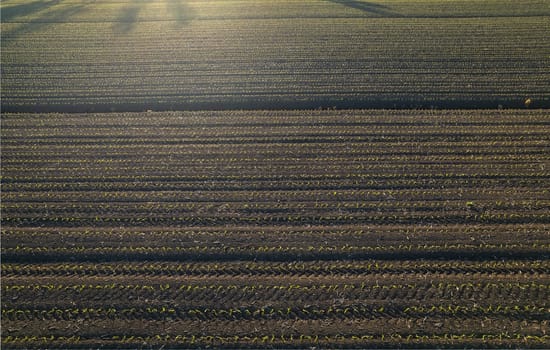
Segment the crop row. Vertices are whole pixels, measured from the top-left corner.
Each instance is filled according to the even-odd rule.
[[[345,167],[346,171],[365,171],[367,174],[376,170],[392,172],[405,169],[421,173],[431,168],[435,173],[450,172],[474,174],[497,172],[498,169],[516,172],[521,171],[535,173],[544,169],[544,162],[549,160],[542,147],[535,147],[529,152],[524,148],[517,154],[506,154],[493,150],[493,154],[482,154],[476,155],[465,149],[470,154],[461,156],[450,154],[429,155],[409,154],[363,156],[365,155],[344,154],[325,156],[308,154],[309,159],[305,160],[306,154],[303,155],[302,162],[298,162],[300,154],[296,154],[291,158],[242,158],[242,155],[228,154],[225,160],[221,154],[218,161],[205,155],[199,159],[196,154],[189,157],[185,154],[176,154],[173,150],[163,153],[161,149],[154,152],[146,151],[137,147],[128,154],[111,152],[109,158],[99,158],[94,154],[86,155],[81,149],[77,149],[74,156],[67,152],[55,154],[50,150],[48,155],[29,151],[29,155],[22,152],[14,152],[3,161],[7,174],[17,174],[40,169],[43,175],[61,167],[78,171],[88,168],[95,170],[111,171],[118,168],[128,171],[141,171],[152,176],[179,173],[182,178],[191,179],[198,174],[189,173],[189,169],[182,165],[183,161],[192,169],[205,172],[214,168],[219,169],[222,161],[223,168],[232,171],[239,169],[245,170],[250,164],[260,164],[270,169],[293,169],[302,174],[305,167],[311,165],[315,171],[319,170],[318,162],[327,162],[327,170],[332,170],[328,174],[352,175],[337,171],[336,167]],[[426,167],[422,169],[417,163],[424,162]],[[476,153],[484,151],[476,148]],[[442,167],[446,162],[448,167]],[[239,152],[244,153],[246,149]]]
[[[128,214],[113,216],[107,216],[103,214],[70,216],[53,216],[49,217],[28,215],[21,215],[2,218],[2,224],[6,226],[19,227],[67,227],[90,226],[98,227],[123,226],[143,227],[147,226],[194,227],[234,225],[325,225],[329,226],[346,225],[362,225],[377,224],[381,225],[400,224],[504,224],[550,224],[550,215],[547,211],[541,212],[516,213],[504,212],[473,214],[465,214],[462,210],[443,214],[439,211],[425,212],[410,212],[404,213],[400,211],[382,214],[376,213],[370,215],[358,214],[350,214],[335,212],[324,215],[293,213],[282,214],[261,213],[257,215],[240,215],[236,213],[221,215],[202,215],[198,216],[193,213],[186,216],[172,216],[168,214],[164,216],[136,216]]]
[[[90,136],[75,134],[72,139],[67,139],[69,132],[59,136],[40,135],[31,140],[13,130],[3,142],[13,155],[29,156],[29,151],[38,150],[37,156],[45,156],[42,146],[52,147],[52,156],[59,156],[60,151],[66,151],[70,160],[80,153],[92,155],[93,151],[102,150],[112,152],[115,160],[117,154],[139,150],[150,154],[153,150],[151,146],[157,147],[161,154],[166,154],[169,148],[177,155],[191,157],[194,150],[212,151],[211,156],[205,155],[208,160],[228,153],[228,158],[239,158],[240,154],[254,150],[265,152],[266,156],[283,158],[309,151],[309,159],[314,147],[326,157],[344,154],[370,160],[391,155],[391,150],[396,150],[396,160],[418,156],[431,157],[446,156],[455,157],[476,156],[496,157],[506,155],[523,154],[528,155],[533,153],[543,155],[547,135],[545,131],[539,133],[531,130],[540,126],[534,125],[521,132],[473,135],[466,132],[451,134],[438,134],[414,135],[412,130],[404,130],[401,135],[378,133],[378,134],[327,136],[307,133],[307,129],[302,130],[304,134],[291,137],[287,135],[232,137],[226,135],[215,138],[200,138],[192,135],[192,131],[175,128],[180,133],[179,137],[165,137],[116,135]],[[353,145],[352,149],[344,148],[341,142],[345,139],[348,145]],[[512,154],[501,147],[517,147]],[[142,155],[133,153],[133,159]],[[271,129],[276,130],[278,125],[273,125]],[[275,154],[282,147],[286,148]]]
[[[332,236],[344,237],[349,236],[363,236],[370,239],[374,234],[381,233],[390,237],[400,235],[414,235],[421,234],[426,237],[447,237],[448,235],[477,234],[483,237],[490,235],[497,235],[501,233],[512,235],[520,235],[539,234],[544,236],[547,232],[544,227],[536,224],[492,225],[486,225],[474,227],[469,225],[425,225],[417,226],[401,225],[379,225],[366,227],[344,226],[337,227],[317,226],[285,227],[281,228],[268,226],[226,227],[206,227],[200,228],[182,227],[178,228],[152,227],[142,229],[113,227],[105,229],[89,227],[75,228],[42,228],[38,230],[32,227],[22,228],[9,227],[4,229],[3,233],[8,236],[12,235],[21,237],[27,235],[36,238],[43,236],[74,237],[84,238],[89,237],[117,237],[133,238],[148,235],[158,238],[174,236],[198,236],[214,238],[219,237],[227,238],[235,234],[247,236],[261,236],[273,234],[292,236],[296,238],[306,236],[322,236],[324,240]]]
[[[318,172],[320,169],[319,165],[314,166],[313,172],[308,174],[303,166],[296,167],[288,166],[279,168],[280,174],[270,175],[257,173],[243,174],[231,174],[231,168],[226,169],[228,173],[221,175],[212,174],[213,168],[203,174],[158,174],[154,172],[147,174],[126,175],[118,174],[94,174],[93,170],[102,170],[91,168],[89,173],[79,174],[79,176],[62,176],[53,174],[49,176],[41,177],[24,173],[16,176],[8,176],[5,181],[8,184],[26,183],[40,187],[40,183],[46,182],[68,184],[80,181],[93,182],[126,182],[130,185],[136,186],[135,182],[142,182],[146,185],[150,182],[155,181],[171,183],[179,183],[193,185],[193,183],[208,179],[213,182],[225,181],[254,182],[260,183],[279,180],[281,182],[279,186],[284,188],[286,184],[295,182],[307,186],[308,182],[315,183],[320,186],[328,186],[332,183],[340,183],[350,182],[359,188],[376,182],[393,183],[398,183],[397,179],[403,179],[403,183],[417,184],[421,188],[427,180],[443,185],[452,180],[457,182],[471,180],[479,181],[479,185],[484,185],[483,180],[503,179],[517,180],[521,178],[532,179],[548,179],[550,173],[541,170],[540,166],[529,169],[523,168],[517,171],[495,169],[495,172],[468,173],[466,168],[455,172],[423,172],[416,169],[413,173],[403,174],[394,173],[395,169],[387,169],[388,172],[370,173],[360,165],[355,166],[348,163],[349,168],[340,173],[331,172],[330,165],[326,172]],[[295,171],[294,175],[288,175],[287,180],[281,181],[287,171],[291,172]],[[221,170],[225,167],[219,167],[215,169]],[[25,191],[25,186],[20,188]]]
[[[549,311],[546,306],[528,305],[488,305],[484,306],[440,305],[403,306],[396,303],[383,305],[366,306],[361,304],[353,305],[331,306],[327,308],[321,308],[314,306],[277,308],[269,307],[240,307],[224,309],[208,308],[183,308],[167,306],[159,306],[120,308],[116,307],[80,308],[19,309],[11,308],[7,305],[2,310],[2,318],[10,320],[31,320],[35,319],[48,320],[75,320],[81,318],[96,318],[103,319],[107,318],[140,319],[169,319],[173,318],[210,320],[218,318],[227,319],[293,319],[297,318],[306,319],[335,318],[367,318],[387,316],[394,317],[398,316],[427,317],[435,316],[470,317],[486,316],[499,317],[509,317],[540,320],[548,319]]]
[[[93,166],[85,170],[81,167],[72,169],[72,174],[68,174],[70,166],[63,166],[56,175],[46,171],[36,170],[33,175],[23,172],[16,176],[8,176],[5,182],[8,192],[19,191],[23,192],[52,190],[65,191],[73,190],[86,191],[94,190],[92,186],[97,186],[96,191],[140,190],[165,191],[217,190],[222,192],[227,191],[274,191],[297,190],[307,192],[327,190],[357,192],[374,192],[378,189],[401,191],[414,191],[428,193],[438,186],[449,188],[464,187],[466,192],[476,185],[489,190],[497,188],[499,183],[505,182],[508,186],[525,187],[546,183],[547,175],[540,171],[540,164],[530,165],[530,169],[510,170],[508,174],[500,170],[482,173],[452,172],[428,174],[417,170],[406,176],[399,177],[395,170],[388,170],[388,174],[380,175],[367,172],[361,173],[360,166],[348,165],[350,169],[342,169],[332,172],[330,168],[324,173],[317,169],[310,174],[300,171],[290,176],[291,169],[273,169],[272,175],[262,175],[248,171],[238,175],[231,169],[226,169],[222,167],[202,169],[195,174],[171,174],[171,170],[165,174],[159,169],[152,171],[138,168],[126,169],[128,173],[124,176],[113,174],[111,169],[106,169],[104,174],[98,175],[103,168]],[[224,171],[223,176],[214,173]],[[82,170],[80,177],[74,175]],[[78,185],[79,178],[84,182]],[[507,192],[513,193],[512,187]],[[228,188],[221,187],[225,183]],[[266,167],[267,171],[272,167]],[[300,190],[299,186],[305,187]]]
[[[368,291],[382,289],[436,289],[442,291],[455,289],[454,290],[473,293],[488,289],[503,293],[507,293],[512,289],[516,290],[527,291],[532,289],[545,291],[546,289],[550,289],[550,285],[532,282],[527,283],[443,283],[422,285],[412,284],[403,285],[399,284],[383,285],[379,284],[372,285],[364,283],[358,285],[354,284],[306,285],[293,284],[287,285],[246,285],[242,286],[234,285],[191,285],[187,284],[179,285],[164,284],[154,285],[130,284],[113,283],[107,284],[82,284],[74,285],[52,284],[33,284],[18,285],[8,284],[1,287],[6,292],[13,291],[24,292],[28,290],[37,291],[43,290],[52,291],[69,291],[82,292],[88,290],[132,290],[161,291],[176,290],[177,294],[182,291],[193,292],[209,290],[214,290],[220,292],[228,290],[235,290],[246,291],[279,290],[288,291],[295,290],[307,292],[316,290],[323,291],[351,290],[356,291]]]
[[[294,255],[315,260],[316,255],[322,260],[339,257],[348,260],[355,255],[359,258],[396,258],[399,252],[405,254],[401,259],[412,259],[423,255],[426,259],[439,248],[443,254],[457,254],[455,258],[480,260],[474,253],[480,253],[491,261],[481,267],[478,261],[474,267],[465,263],[463,267],[426,262],[422,264],[407,262],[390,268],[382,262],[384,268],[377,266],[372,261],[360,262],[355,261],[353,271],[369,273],[400,273],[407,270],[420,272],[424,271],[445,272],[472,270],[491,272],[510,270],[536,271],[538,267],[532,270],[526,265],[504,264],[490,268],[495,258],[490,256],[491,251],[496,256],[519,259],[528,257],[539,261],[547,255],[543,250],[548,241],[548,233],[543,224],[483,225],[432,225],[425,223],[413,227],[406,225],[373,225],[361,228],[350,226],[283,226],[209,227],[165,227],[160,228],[144,227],[64,227],[57,226],[37,228],[27,227],[5,229],[2,235],[2,243],[4,263],[17,256],[21,258],[26,255],[36,262],[35,258],[58,255],[63,260],[71,251],[84,259],[111,253],[114,257],[110,261],[129,256],[145,258],[148,253],[172,259],[198,257],[202,260],[212,258],[224,252],[228,254],[224,260],[232,260],[243,254],[240,258],[246,259],[263,256],[272,258]],[[307,272],[328,274],[338,266],[345,266],[346,262],[329,261],[314,267],[310,265],[266,266],[259,263],[255,268],[250,260],[238,265],[212,267],[215,263],[198,267],[176,267],[169,265],[163,269],[165,273],[219,273],[236,269],[243,271],[265,274],[281,273],[285,271]],[[69,250],[56,250],[60,245]],[[466,255],[459,257],[461,251]],[[103,242],[99,248],[97,242]],[[452,259],[450,255],[444,260]],[[32,258],[33,253],[38,255]]]
[[[248,113],[238,110],[222,110],[146,112],[147,115],[155,118],[143,118],[142,112],[118,112],[116,118],[104,113],[87,113],[84,120],[80,114],[51,114],[47,115],[35,113],[5,113],[2,117],[2,125],[8,128],[36,128],[42,130],[64,128],[68,127],[83,130],[87,128],[126,127],[136,125],[151,128],[172,126],[187,127],[212,127],[239,126],[246,127],[278,125],[290,126],[295,125],[299,126],[322,125],[330,126],[337,125],[385,125],[390,126],[413,125],[438,125],[444,127],[450,126],[469,125],[548,125],[548,118],[538,109],[522,110],[505,109],[501,110],[468,109],[460,110],[449,109],[439,110],[405,110],[399,109],[377,110],[329,110],[325,109],[307,110],[280,110],[258,110]],[[431,62],[436,65],[441,62]],[[67,65],[64,69],[71,69]],[[96,66],[102,67],[103,63]]]
[[[246,247],[226,246],[219,247],[201,246],[185,247],[173,246],[155,247],[133,246],[123,247],[98,247],[94,248],[74,247],[35,247],[31,248],[18,246],[11,248],[2,248],[3,262],[25,262],[36,261],[47,262],[71,260],[76,256],[81,260],[95,260],[99,259],[103,261],[124,260],[175,260],[179,261],[194,260],[217,260],[262,259],[278,261],[301,260],[370,259],[395,259],[466,258],[470,259],[493,258],[525,258],[538,259],[547,257],[549,246],[546,242],[536,243],[528,244],[519,243],[511,244],[466,244],[462,243],[452,244],[411,244],[356,246],[254,246]]]
[[[292,306],[296,304],[295,300],[315,302],[318,308],[339,299],[348,303],[361,303],[368,299],[372,303],[389,303],[394,300],[405,300],[409,303],[420,303],[424,305],[436,302],[453,302],[457,300],[470,300],[474,297],[479,305],[489,300],[500,300],[503,305],[514,303],[545,302],[550,296],[548,284],[538,283],[457,283],[441,282],[437,284],[405,284],[375,284],[371,282],[358,284],[320,284],[302,285],[298,284],[276,285],[250,284],[192,284],[176,285],[167,283],[158,285],[144,284],[131,284],[125,283],[96,284],[86,284],[68,285],[51,283],[45,284],[15,284],[9,283],[2,288],[6,306],[24,305],[31,302],[36,306],[48,300],[60,300],[56,305],[60,308],[71,305],[85,305],[89,307],[102,306],[104,300],[120,300],[119,307],[141,307],[140,300],[170,300],[170,305],[187,306],[217,307],[261,303]],[[411,307],[414,311],[418,306]]]
[[[546,260],[522,261],[517,261],[509,260],[477,261],[466,261],[462,260],[452,261],[355,261],[351,260],[335,261],[288,262],[284,263],[272,262],[229,262],[173,263],[167,262],[145,263],[112,263],[92,264],[84,262],[75,263],[33,264],[2,264],[2,273],[4,277],[15,276],[108,276],[127,275],[164,276],[214,276],[227,275],[231,276],[244,275],[288,276],[292,275],[305,276],[313,274],[319,276],[343,274],[347,276],[365,274],[382,274],[386,276],[390,274],[426,274],[431,273],[454,274],[480,273],[493,274],[521,274],[544,273],[550,269],[550,262]]]
[[[187,190],[167,191],[141,191],[135,187],[132,191],[115,191],[90,189],[78,191],[66,191],[48,192],[41,183],[39,188],[16,191],[3,191],[4,204],[23,202],[34,203],[68,202],[101,203],[107,203],[124,202],[128,203],[143,202],[180,203],[226,202],[226,203],[247,201],[251,203],[260,203],[264,201],[280,201],[284,199],[288,202],[301,201],[314,201],[318,198],[324,198],[328,202],[331,197],[333,201],[350,202],[354,200],[361,201],[386,201],[391,199],[436,201],[446,198],[451,200],[456,192],[455,188],[429,189],[385,189],[381,190],[373,189],[368,190],[354,189],[311,190],[289,191],[282,190],[250,191],[235,190],[203,191],[199,192]],[[510,202],[514,200],[529,201],[546,200],[549,191],[543,188],[532,189],[523,187],[509,188],[478,188],[469,187],[461,189],[462,201],[486,201],[497,202],[500,195],[506,195]],[[4,183],[3,188],[11,186]]]
[[[73,126],[51,118],[53,124],[45,124],[37,120],[35,125],[27,125],[28,137],[20,130],[26,126],[6,118],[2,123],[9,135],[6,141],[11,149],[24,150],[24,146],[28,147],[43,144],[65,144],[69,146],[83,145],[89,148],[108,148],[121,151],[131,146],[137,147],[149,142],[165,147],[177,141],[176,150],[182,151],[184,145],[195,147],[203,145],[224,153],[230,152],[253,143],[263,144],[268,140],[276,146],[286,144],[299,148],[308,148],[308,140],[314,143],[339,144],[335,141],[345,139],[359,147],[372,146],[375,152],[380,150],[380,146],[386,142],[394,146],[409,146],[415,143],[419,146],[432,144],[444,148],[455,142],[461,148],[479,141],[480,147],[499,146],[528,146],[541,145],[550,126],[543,118],[529,122],[529,115],[517,109],[515,112],[527,118],[514,123],[503,120],[503,125],[498,125],[494,122],[461,122],[451,123],[442,115],[437,123],[416,123],[414,119],[404,122],[391,123],[391,115],[385,123],[376,123],[374,117],[362,112],[362,122],[345,122],[345,116],[339,121],[340,114],[335,115],[333,122],[327,123],[313,121],[295,125],[284,122],[274,122],[268,117],[262,117],[255,114],[246,116],[248,120],[239,125],[233,125],[235,118],[228,117],[225,124],[207,124],[201,125],[185,124],[185,118],[189,114],[181,114],[181,119],[178,123],[149,125],[137,119],[130,121],[131,125],[121,126],[116,125],[91,127],[92,121],[76,121]],[[162,119],[162,113],[147,113],[149,117]],[[107,144],[93,144],[93,140],[112,141]],[[224,143],[230,144],[226,150],[219,149],[219,145]],[[124,132],[125,127],[131,127],[132,133]],[[334,151],[343,151],[342,147],[336,147]],[[163,134],[157,134],[152,130],[157,130]],[[284,151],[277,156],[285,156]],[[203,116],[207,121],[209,116]]]
[[[261,166],[268,173],[274,171],[285,172],[292,172],[291,179],[303,179],[319,177],[319,174],[330,175],[325,178],[334,178],[336,174],[345,177],[354,177],[366,180],[370,178],[395,178],[394,173],[406,169],[407,173],[401,174],[405,178],[428,176],[435,178],[462,177],[466,175],[476,178],[501,176],[505,172],[509,177],[518,176],[545,176],[543,159],[539,159],[534,164],[525,162],[517,164],[485,163],[472,164],[472,159],[462,163],[444,164],[427,164],[422,167],[418,164],[392,163],[385,161],[376,165],[368,164],[368,159],[316,158],[308,162],[301,163],[297,158],[279,159],[229,159],[221,166],[222,159],[218,161],[199,159],[184,159],[174,156],[164,162],[163,158],[158,159],[159,167],[153,161],[146,159],[140,160],[130,159],[125,162],[133,161],[131,165],[115,160],[102,161],[91,158],[78,161],[74,164],[70,164],[66,160],[58,161],[57,159],[47,158],[50,165],[39,164],[40,160],[45,163],[45,159],[37,159],[37,165],[30,163],[24,167],[20,164],[28,160],[20,160],[16,166],[5,165],[7,174],[17,174],[17,176],[8,176],[5,182],[17,182],[25,179],[34,172],[38,175],[51,177],[53,181],[59,181],[61,175],[65,175],[64,181],[71,182],[69,170],[86,174],[92,174],[98,171],[103,171],[106,177],[117,175],[112,173],[116,169],[123,171],[139,171],[153,179],[160,176],[164,177],[169,181],[194,181],[203,174],[208,174],[217,169],[224,169],[228,176],[235,176],[234,172],[243,171],[242,178],[246,180],[248,176],[259,176],[256,169],[247,169],[250,164]],[[58,169],[61,164],[66,170]],[[321,165],[326,163],[324,171]],[[53,173],[57,169],[61,174]],[[219,179],[217,175],[212,179]],[[309,173],[305,170],[310,167]],[[188,163],[185,167],[182,163]]]
[[[76,203],[29,203],[21,202],[2,204],[1,208],[5,216],[17,214],[27,215],[48,213],[48,216],[54,216],[66,213],[80,214],[91,213],[99,214],[112,213],[134,213],[138,216],[146,214],[161,214],[195,212],[203,213],[216,211],[221,214],[234,211],[245,214],[250,213],[276,213],[314,210],[319,213],[339,210],[344,213],[380,211],[391,212],[397,209],[407,209],[411,211],[432,211],[437,210],[451,212],[458,209],[497,210],[510,210],[516,213],[523,211],[531,211],[550,210],[550,200],[529,200],[525,199],[512,202],[506,202],[501,200],[493,201],[466,201],[458,199],[442,200],[422,200],[396,201],[352,200],[348,201],[336,200],[328,196],[328,198],[320,198],[315,201],[302,201],[282,202],[278,201],[244,202],[230,202],[222,204],[218,202],[207,202],[195,203],[191,202],[147,203],[87,203],[83,201]]]
[[[196,126],[181,124],[149,126],[138,123],[132,126],[132,133],[125,132],[125,129],[109,126],[92,128],[88,127],[80,128],[66,125],[62,127],[55,125],[48,127],[27,127],[28,134],[23,133],[19,127],[7,127],[10,137],[6,140],[13,146],[21,146],[12,141],[23,139],[25,145],[39,144],[43,142],[57,142],[71,145],[97,140],[118,140],[121,144],[133,141],[136,145],[149,141],[168,144],[175,140],[190,143],[224,143],[224,141],[269,140],[278,140],[281,144],[294,140],[319,140],[328,142],[345,139],[352,143],[358,142],[373,146],[380,146],[381,142],[392,142],[403,141],[402,146],[410,145],[415,142],[419,145],[432,143],[439,146],[444,146],[450,142],[457,141],[459,146],[466,146],[474,141],[481,142],[481,146],[537,145],[543,140],[550,127],[548,122],[505,124],[501,125],[464,123],[446,124],[444,118],[440,124],[418,124],[413,121],[409,123],[391,124],[365,123],[361,124],[341,122],[327,125],[322,123],[316,124],[291,125],[269,121],[252,125],[219,125]],[[117,146],[118,142],[112,142],[109,147]],[[160,132],[164,137],[160,137],[153,130]],[[4,124],[10,125],[9,118]],[[244,142],[227,142],[231,143],[246,143]],[[528,131],[530,137],[525,137]],[[101,147],[97,143],[94,147]]]
[[[161,345],[169,349],[173,346],[197,347],[212,346],[216,347],[225,346],[232,346],[250,348],[270,346],[299,348],[317,346],[343,346],[392,347],[398,344],[405,345],[421,344],[426,345],[452,346],[458,342],[479,346],[490,344],[512,347],[533,345],[537,347],[544,346],[550,339],[550,335],[533,335],[522,333],[501,332],[494,334],[473,333],[467,334],[444,333],[438,334],[415,333],[411,334],[400,333],[382,334],[336,335],[332,336],[304,334],[300,335],[267,335],[253,336],[241,335],[227,336],[205,335],[113,335],[103,339],[102,343],[114,348],[141,347],[152,344]],[[65,346],[69,344],[78,349],[80,344],[84,349],[97,343],[98,339],[78,336],[27,336],[8,336],[3,339],[3,343],[10,346],[19,345],[24,347],[33,344],[38,345],[43,344]]]
[[[237,137],[233,138],[221,137],[214,139],[199,139],[186,137],[184,128],[180,137],[164,138],[152,137],[106,136],[86,137],[86,135],[75,135],[71,138],[44,135],[33,138],[25,138],[9,131],[9,136],[3,142],[10,155],[7,159],[13,159],[19,156],[26,160],[36,158],[67,156],[67,161],[84,156],[91,156],[102,150],[107,151],[114,157],[105,159],[124,160],[123,155],[136,159],[154,152],[146,145],[154,145],[159,154],[167,156],[171,153],[175,156],[189,158],[196,157],[198,150],[208,151],[202,155],[202,159],[233,158],[233,162],[239,159],[247,159],[242,155],[252,151],[261,152],[268,158],[290,158],[300,155],[303,160],[309,160],[315,156],[328,158],[346,155],[355,158],[370,161],[383,159],[390,160],[390,149],[396,149],[394,161],[424,158],[438,160],[445,156],[459,160],[476,159],[474,156],[498,160],[516,156],[520,154],[527,156],[538,154],[544,157],[545,135],[537,133],[530,129],[510,134],[504,133],[490,136],[484,135],[472,136],[465,131],[458,135],[436,134],[423,136],[404,134],[399,137],[388,135],[367,135],[363,138],[356,140],[352,136],[349,141],[345,135],[331,139],[313,134],[294,138],[272,137]],[[504,147],[515,147],[514,153],[506,153]],[[253,158],[259,153],[252,153],[249,158]],[[345,144],[336,141],[348,140]],[[43,146],[48,146],[48,151],[43,150]],[[532,129],[539,127],[535,124]]]
[[[428,238],[446,237],[452,235],[472,235],[477,234],[483,237],[502,234],[517,235],[540,235],[544,237],[546,232],[544,227],[536,224],[506,225],[487,225],[475,227],[467,225],[459,225],[453,226],[443,225],[439,226],[426,224],[417,226],[399,225],[381,225],[365,227],[343,226],[338,227],[318,226],[285,227],[281,228],[268,226],[228,227],[207,227],[199,228],[183,227],[179,228],[151,227],[142,229],[113,227],[105,229],[85,227],[81,228],[43,228],[39,230],[31,227],[23,228],[6,228],[3,233],[9,236],[23,237],[26,235],[34,238],[57,235],[61,237],[78,237],[83,239],[87,237],[134,238],[147,235],[157,238],[176,236],[190,237],[195,236],[214,238],[218,237],[229,238],[233,235],[237,234],[245,236],[264,236],[277,234],[297,238],[305,236],[318,236],[324,238],[353,236],[371,238],[376,234],[385,234],[389,238],[396,236],[416,235],[421,234]]]
[[[9,194],[15,192],[50,192],[89,191],[103,192],[132,191],[232,191],[301,191],[326,190],[330,191],[363,190],[424,190],[428,193],[439,187],[457,189],[487,188],[496,190],[506,185],[505,193],[515,194],[515,188],[539,188],[543,189],[547,187],[548,177],[542,175],[524,177],[520,176],[508,177],[504,174],[498,176],[471,178],[466,176],[445,178],[429,178],[405,179],[395,178],[365,179],[353,178],[335,179],[299,180],[289,181],[275,178],[267,179],[246,179],[226,176],[222,179],[209,179],[206,175],[203,180],[180,182],[177,178],[163,179],[156,177],[105,177],[96,176],[88,178],[84,177],[80,183],[76,177],[70,182],[65,182],[66,178],[51,179],[27,178],[19,179],[20,183],[15,184],[7,182],[3,187],[3,192]]]

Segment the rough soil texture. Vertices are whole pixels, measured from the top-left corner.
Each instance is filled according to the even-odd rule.
[[[548,111],[369,111],[350,110],[344,111],[255,111],[82,114],[2,114],[2,348],[281,348],[465,348],[549,348],[549,340],[550,146]]]

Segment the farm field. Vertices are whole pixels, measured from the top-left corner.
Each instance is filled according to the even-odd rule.
[[[550,6],[548,0],[276,0],[2,0],[0,4],[1,162],[1,349],[364,348],[550,348]]]
[[[355,110],[325,111],[209,111],[85,114],[2,114],[2,347],[7,349],[40,348],[190,348],[221,347],[270,348],[353,347],[357,348],[438,347],[549,348],[550,305],[550,123],[547,110]]]
[[[369,1],[347,0],[160,0],[104,0],[100,1],[68,0],[35,1],[27,0],[3,0],[1,6],[1,89],[2,110],[6,112],[91,112],[165,110],[347,108],[499,108],[523,108],[527,97],[533,100],[531,108],[550,108],[550,44],[548,38],[550,7],[547,0],[422,0],[416,1],[394,0]]]

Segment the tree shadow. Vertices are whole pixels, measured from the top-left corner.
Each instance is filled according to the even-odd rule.
[[[193,13],[191,9],[188,5],[186,0],[166,0],[167,11],[172,14],[173,14],[175,22],[176,22],[176,26],[182,26],[188,23],[193,17]]]
[[[388,6],[380,4],[374,2],[355,0],[327,0],[337,4],[362,11],[370,14],[382,17],[399,17],[399,14],[392,11],[390,9]]]
[[[14,19],[18,17],[23,17],[38,12],[42,11],[46,9],[59,3],[61,0],[52,0],[46,1],[40,0],[32,2],[29,3],[9,6],[1,8],[0,14],[0,18],[2,22],[9,22]]]
[[[142,6],[143,6],[143,2],[134,2],[129,5],[123,8],[120,13],[113,25],[113,31],[120,33],[128,33],[134,29],[138,21],[138,16]]]
[[[64,6],[59,9],[55,9],[53,5],[58,5],[62,3],[60,0],[44,1],[40,1],[41,5],[35,2],[33,6],[22,7],[25,5],[16,5],[21,7],[8,14],[12,19],[30,14],[42,12],[39,16],[27,21],[21,22],[14,21],[12,22],[20,24],[12,30],[2,30],[1,36],[3,40],[9,41],[14,40],[25,34],[41,31],[43,28],[56,23],[69,23],[68,18],[77,14],[86,9],[90,2],[86,2],[68,6]],[[4,19],[4,15],[2,15],[2,20]]]
[[[141,0],[134,0],[130,4],[124,7],[120,12],[112,27],[114,32],[121,34],[125,34],[133,31],[139,22],[139,14],[144,6],[147,6],[150,2]],[[164,0],[169,17],[165,21],[175,21],[176,26],[181,26],[186,24],[191,20],[193,16],[191,8],[187,4],[187,0]]]

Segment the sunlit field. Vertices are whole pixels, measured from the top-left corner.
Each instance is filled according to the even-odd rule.
[[[547,1],[472,1],[450,0],[399,1],[303,0],[151,1],[1,0],[1,349],[176,349],[199,348],[299,349],[328,348],[550,348],[550,85],[550,7]]]
[[[402,1],[285,0],[167,1],[134,0],[118,1],[86,1],[64,0],[38,1],[2,0],[2,19],[2,107],[4,111],[56,111],[67,112],[250,108],[284,109],[329,107],[350,108],[408,107],[473,108],[523,107],[524,99],[533,99],[532,108],[549,107],[550,55],[548,32],[550,25],[550,6],[546,0],[510,1],[494,0],[478,1],[444,0]]]

